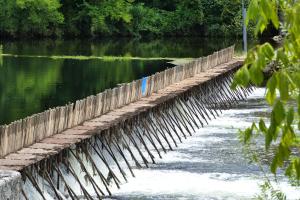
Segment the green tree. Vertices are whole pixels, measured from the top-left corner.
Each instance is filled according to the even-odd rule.
[[[83,6],[83,10],[81,13],[88,16],[91,20],[90,30],[92,35],[110,35],[120,33],[121,27],[125,27],[123,26],[131,22],[132,16],[130,12],[131,8],[131,2],[124,0],[102,0],[100,1],[88,1],[84,2]]]
[[[15,2],[10,0],[0,0],[0,22],[1,20],[0,27],[0,34],[2,35],[6,34],[10,35],[14,35],[16,33],[18,25],[18,22],[15,15],[17,14],[15,12],[14,14],[16,7]]]
[[[58,0],[4,0],[0,0],[0,17],[1,23],[0,28],[0,32],[14,36],[20,35],[23,36],[47,36],[58,35],[59,25],[62,24],[64,19],[62,14],[59,12],[60,4]]]
[[[140,3],[133,7],[131,13],[132,11],[133,18],[132,25],[130,28],[130,32],[134,35],[138,36],[145,35],[156,35],[160,36],[165,34],[166,30],[166,29],[169,25],[168,19],[170,19],[171,12],[169,11],[163,10],[156,8],[147,7],[142,3]]]
[[[172,15],[172,20],[170,25],[173,25],[174,30],[170,30],[176,32],[180,34],[181,35],[185,35],[185,33],[188,33],[193,34],[193,32],[196,28],[196,26],[201,26],[203,23],[203,18],[204,18],[202,1],[200,0],[192,0],[188,1],[181,1],[177,4],[175,12]]]
[[[205,34],[207,35],[218,36],[222,35],[231,36],[237,36],[240,34],[242,17],[241,19],[241,4],[240,0],[212,0],[210,1],[203,1],[204,12],[204,16]]]
[[[267,69],[268,64],[273,63],[276,67],[272,75],[267,81],[266,88],[267,88],[266,99],[272,110],[270,117],[270,124],[268,124],[262,119],[257,123],[253,123],[252,126],[241,132],[241,139],[246,146],[258,151],[255,141],[263,136],[265,140],[265,150],[274,153],[269,164],[271,172],[276,175],[278,168],[285,170],[285,175],[290,178],[293,184],[300,184],[300,122],[299,118],[300,112],[300,19],[300,2],[297,0],[251,0],[247,15],[247,23],[252,20],[256,23],[255,35],[262,33],[268,26],[271,22],[276,28],[280,28],[285,34],[281,47],[275,50],[269,43],[258,45],[249,51],[243,67],[236,73],[233,85],[234,87],[238,85],[246,87],[251,83],[257,86],[261,86],[264,80],[264,76],[263,72]],[[279,9],[284,21],[280,22],[279,15]],[[253,160],[259,163],[259,159],[254,155]]]
[[[119,35],[124,36],[142,36],[146,35],[159,36],[169,35],[174,36],[180,35],[191,36],[193,35],[200,36],[206,35],[211,36],[235,36],[240,34],[240,4],[239,0],[169,0],[162,1],[158,0],[34,0],[0,0],[0,35],[18,37],[28,36],[33,37],[39,36],[46,37],[50,36],[81,37],[88,37],[111,36]]]
[[[202,2],[199,0],[192,0],[188,1],[166,1],[160,5],[157,1],[145,1],[134,6],[132,9],[133,20],[131,32],[134,35],[172,35],[170,36],[179,35],[199,35],[199,32],[196,31],[198,27],[202,25],[203,19],[203,11]]]

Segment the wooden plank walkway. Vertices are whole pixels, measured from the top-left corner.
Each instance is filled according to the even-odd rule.
[[[39,141],[39,142],[22,149],[14,153],[9,154],[2,159],[0,159],[0,170],[16,170],[20,171],[26,167],[38,162],[52,155],[58,154],[58,153],[76,143],[78,143],[85,139],[87,139],[98,133],[102,130],[105,130],[116,125],[121,122],[148,110],[189,90],[192,88],[242,65],[244,60],[241,58],[235,58],[227,63],[219,65],[213,68],[177,83],[171,85],[154,93],[150,97],[145,97],[135,102],[110,112],[101,116],[85,122],[80,125]]]

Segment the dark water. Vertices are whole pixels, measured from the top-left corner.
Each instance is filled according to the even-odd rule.
[[[96,41],[84,41],[80,40],[68,41],[54,41],[50,40],[38,41],[0,41],[3,47],[0,52],[0,124],[7,124],[13,121],[45,110],[51,107],[64,105],[65,104],[105,90],[105,89],[114,87],[119,83],[129,82],[165,69],[173,66],[167,63],[168,60],[159,58],[187,58],[204,56],[234,43],[241,44],[237,41],[221,39],[185,38],[173,38],[175,39],[153,40],[143,40],[115,39]],[[130,57],[138,57],[143,58],[137,60],[125,59],[120,60],[108,59],[104,60],[87,58],[83,60],[81,59],[68,59],[58,58],[54,59],[48,56],[107,56]],[[144,58],[155,58],[155,60],[145,60]],[[1,54],[11,54],[9,56]]]

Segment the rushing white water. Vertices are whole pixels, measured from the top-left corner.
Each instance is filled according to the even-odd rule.
[[[262,174],[258,168],[254,165],[249,164],[241,152],[241,146],[237,137],[238,129],[242,129],[250,125],[253,120],[259,120],[260,117],[264,117],[265,113],[269,111],[263,98],[265,89],[257,89],[247,100],[234,108],[224,111],[221,117],[211,121],[209,125],[196,131],[197,133],[180,144],[178,148],[173,151],[163,155],[163,159],[159,160],[157,164],[150,167],[149,169],[135,170],[136,178],[130,178],[129,182],[121,186],[120,190],[113,190],[114,199],[179,199],[183,200],[188,199],[251,199],[260,192],[259,184],[263,182]],[[298,199],[300,196],[300,192],[290,187],[288,183],[284,182],[278,187],[287,194],[288,199]]]
[[[271,112],[263,98],[265,89],[257,89],[248,99],[248,100],[229,110],[225,110],[219,118],[213,120],[206,126],[197,130],[193,136],[183,140],[183,144],[178,142],[178,148],[174,148],[174,151],[168,151],[166,155],[161,150],[163,159],[159,159],[155,151],[151,149],[156,158],[156,164],[149,164],[150,168],[134,169],[135,179],[130,174],[128,168],[121,156],[115,153],[118,158],[119,163],[127,174],[128,183],[126,183],[112,158],[108,154],[108,152],[101,148],[101,150],[110,167],[119,179],[121,188],[119,190],[112,179],[109,189],[114,196],[106,199],[139,200],[169,200],[177,199],[181,200],[204,199],[252,199],[255,195],[260,193],[259,184],[262,184],[264,180],[261,172],[257,166],[248,163],[243,155],[241,145],[237,137],[238,129],[243,129],[251,125],[252,121],[257,121],[262,117],[266,117],[266,113]],[[83,167],[79,163],[74,156],[70,156],[69,162],[73,167],[76,175],[87,192],[96,198],[95,190],[84,171]],[[59,165],[65,180],[78,197],[84,195],[78,182],[68,171],[64,165]],[[91,175],[96,184],[106,193],[104,185],[100,178],[95,171],[91,163],[86,160],[86,156],[79,153],[85,168]],[[55,195],[49,184],[41,176],[34,175],[46,199],[54,199]],[[300,199],[300,190],[290,187],[288,183],[280,180],[281,184],[277,187],[287,194],[288,199]],[[90,152],[93,161],[97,167],[105,177],[109,177],[109,171],[96,152]],[[27,179],[24,189],[29,195],[29,199],[42,199],[38,192]],[[60,192],[65,199],[70,199],[67,194],[65,185],[60,178],[59,184]],[[131,149],[141,165],[143,163],[139,154],[135,148],[131,146]],[[129,162],[133,165],[135,164],[128,153],[124,151]],[[144,155],[150,162],[150,159],[145,150],[142,150]],[[53,183],[57,182],[55,171]],[[117,152],[113,145],[111,145],[112,151]],[[162,143],[167,147],[166,141]],[[167,138],[171,141],[171,137]]]

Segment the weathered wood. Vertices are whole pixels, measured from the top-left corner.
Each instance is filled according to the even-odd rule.
[[[234,52],[234,45],[206,57],[197,59],[187,64],[163,71],[147,77],[146,90],[146,95],[142,98],[141,84],[142,86],[142,79],[125,84],[113,89],[109,89],[94,96],[90,96],[84,99],[76,101],[74,104],[69,104],[65,106],[54,108],[41,113],[30,116],[22,120],[19,120],[8,125],[0,126],[0,158],[10,153],[15,152],[24,147],[29,146],[46,138],[53,137],[49,140],[61,144],[65,143],[55,140],[64,136],[54,136],[68,129],[71,129],[85,122],[88,127],[97,127],[96,130],[101,130],[118,123],[123,120],[145,111],[194,87],[205,81],[215,77],[222,73],[229,71],[238,66],[242,62],[238,61],[231,62]],[[68,136],[66,144],[70,141],[74,141],[85,138],[85,136]],[[96,117],[108,115],[102,119],[101,123],[95,123],[95,120],[90,120]],[[232,97],[227,95],[221,98],[229,100],[236,100]],[[242,89],[240,89],[241,94],[248,94]],[[117,112],[112,112],[124,107],[125,108]],[[74,135],[78,135],[78,131],[74,131]],[[71,134],[67,132],[63,134]],[[180,82],[180,85],[176,84]]]
[[[166,152],[165,144],[172,150],[171,141],[177,146],[176,135],[181,143],[181,137],[187,138],[185,133],[192,135],[195,131],[194,127],[199,127],[203,119],[207,122],[206,118],[211,119],[210,114],[214,115],[214,111],[217,116],[221,106],[230,106],[238,101],[237,96],[245,97],[249,93],[248,89],[243,89],[233,92],[229,90],[234,70],[241,65],[240,61],[234,60],[214,68],[213,65],[221,59],[222,53],[214,54],[210,59],[211,67],[204,73],[195,74],[197,70],[202,71],[202,59],[180,68],[183,72],[176,77],[177,70],[166,70],[165,72],[156,74],[157,82],[157,92],[145,97],[141,97],[141,80],[136,81],[132,86],[134,90],[131,103],[125,106],[120,106],[121,87],[113,90],[110,94],[104,98],[112,102],[105,104],[108,110],[103,114],[97,117],[93,114],[93,110],[99,110],[97,96],[90,96],[78,104],[86,115],[80,119],[83,123],[53,135],[17,152],[7,155],[1,163],[0,168],[21,170],[32,165],[45,180],[44,168],[57,171],[56,187],[54,183],[50,183],[53,190],[60,189],[60,180],[65,183],[66,188],[71,198],[76,199],[76,194],[70,188],[59,171],[59,166],[52,163],[54,159],[58,163],[64,164],[67,169],[67,173],[76,180],[87,199],[91,199],[91,195],[80,182],[79,178],[83,178],[83,174],[74,171],[75,163],[80,164],[81,170],[85,173],[84,178],[90,182],[98,198],[105,194],[98,186],[94,179],[97,172],[107,191],[111,195],[108,186],[111,179],[119,188],[120,181],[108,162],[106,151],[116,164],[125,181],[127,176],[114,153],[113,148],[121,155],[133,176],[132,168],[125,155],[131,156],[137,167],[142,167],[138,159],[139,155],[144,165],[148,167],[148,161],[145,156],[147,153],[155,164],[154,157],[147,145],[146,137],[161,158],[160,150]],[[99,157],[109,172],[106,178],[98,168],[92,157],[93,153]],[[91,162],[93,174],[88,171],[83,161]],[[75,162],[70,162],[70,153],[74,156]],[[61,109],[54,119],[61,118]],[[175,82],[177,77],[185,79],[179,82]],[[39,163],[51,163],[46,166],[43,166]],[[46,174],[46,178],[51,182],[51,177]],[[163,148],[157,149],[156,142]],[[16,127],[11,130],[7,132],[15,131]],[[46,162],[39,162],[42,158]],[[140,150],[144,147],[145,151]],[[128,151],[129,155],[124,153]],[[3,129],[0,130],[3,134]]]

